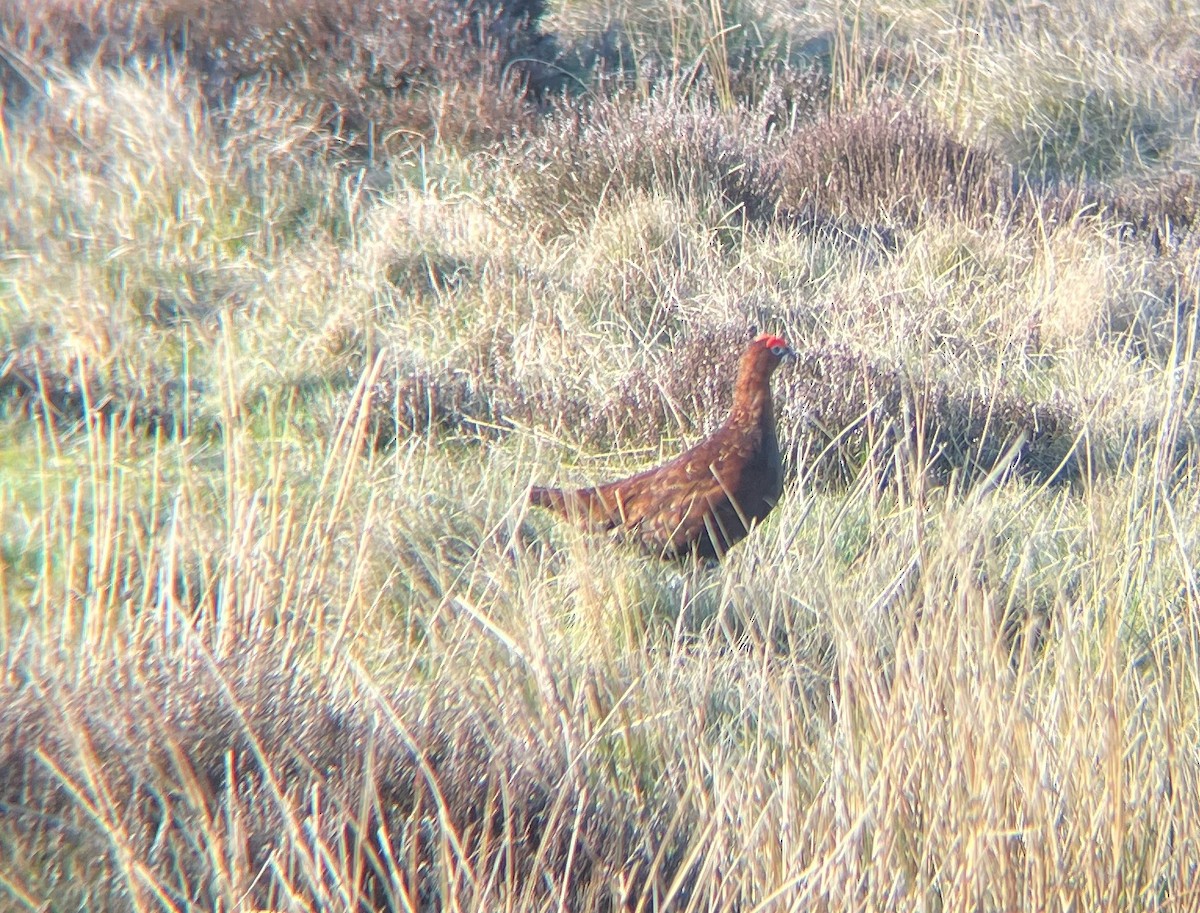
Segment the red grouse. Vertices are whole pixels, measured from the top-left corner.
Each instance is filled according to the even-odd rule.
[[[732,408],[727,420],[713,435],[667,463],[621,480],[576,491],[533,486],[530,493],[531,504],[557,511],[592,529],[609,530],[621,527],[628,536],[659,556],[681,558],[691,554],[704,559],[720,558],[772,509],[782,493],[783,475],[770,388],[771,375],[784,359],[796,357],[782,337],[764,333],[752,341],[740,361]]]

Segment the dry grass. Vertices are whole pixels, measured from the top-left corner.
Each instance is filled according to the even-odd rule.
[[[1191,910],[1200,805],[1196,544],[1200,541],[1195,98],[1195,9],[1016,4],[568,3],[321,5],[196,6],[149,2],[2,5],[5,101],[0,156],[0,680],[0,910]],[[775,399],[790,481],[774,514],[716,569],[659,563],[525,507],[529,482],[601,479],[671,456],[722,420],[736,355],[753,327],[783,332],[802,357],[776,378]],[[546,60],[571,70],[579,98],[556,97]]]
[[[39,5],[10,0],[0,6],[0,19],[6,39],[1,70],[6,101],[43,105],[44,83],[51,72],[95,61],[113,67],[185,61],[206,101],[222,107],[239,94],[246,81],[270,80],[270,95],[281,102],[306,104],[323,125],[373,156],[437,139],[463,143],[487,143],[529,126],[538,97],[561,87],[563,74],[553,63],[559,49],[537,26],[544,9],[541,0],[511,0],[491,3],[472,0],[407,0],[367,5],[341,0],[283,3],[259,0],[243,5],[197,3],[192,0],[154,0],[133,4],[96,0],[57,0]]]

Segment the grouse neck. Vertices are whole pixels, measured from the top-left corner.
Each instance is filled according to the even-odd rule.
[[[760,427],[764,422],[773,422],[773,408],[770,387],[770,370],[763,361],[755,358],[746,358],[741,365],[734,390],[734,401],[726,426],[748,428]]]

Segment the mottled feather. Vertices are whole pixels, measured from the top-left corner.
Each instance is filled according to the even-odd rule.
[[[554,510],[591,529],[620,529],[654,553],[670,558],[694,554],[703,558],[719,558],[770,512],[782,493],[783,476],[770,389],[770,377],[784,358],[795,356],[781,337],[764,334],[753,340],[740,361],[730,415],[716,433],[669,462],[626,478],[597,486],[572,490],[532,487],[529,499],[534,505]]]

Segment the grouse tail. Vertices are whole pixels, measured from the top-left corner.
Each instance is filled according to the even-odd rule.
[[[603,494],[597,488],[563,489],[534,486],[530,490],[529,500],[532,505],[554,511],[575,521],[597,528],[611,528],[618,523]]]
[[[567,496],[563,489],[534,486],[530,488],[529,501],[533,506],[549,509],[561,513],[566,513]]]

